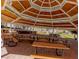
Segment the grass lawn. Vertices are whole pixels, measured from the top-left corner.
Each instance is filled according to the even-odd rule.
[[[69,34],[63,33],[59,33],[59,35],[63,38],[67,38],[74,39],[74,35],[77,37],[78,36],[74,34]]]

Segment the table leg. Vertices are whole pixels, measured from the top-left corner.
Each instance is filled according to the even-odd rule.
[[[50,44],[50,37],[48,40]]]
[[[63,54],[63,48],[62,50],[56,49],[56,55],[58,56],[62,56]]]
[[[35,49],[35,54],[37,54],[37,46]]]
[[[53,44],[54,43],[54,39],[52,39]]]

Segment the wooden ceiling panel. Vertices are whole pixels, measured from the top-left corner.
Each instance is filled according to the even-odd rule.
[[[69,26],[67,25],[72,26],[70,23],[53,23],[53,25],[58,26],[63,26],[61,25],[65,26],[63,25]]]
[[[45,0],[39,0],[43,2]]]
[[[28,19],[29,20],[25,19],[20,19],[14,23],[19,23],[31,25],[34,25],[35,22],[31,21]]]
[[[51,3],[51,7],[58,5],[59,5],[58,2],[54,1],[56,2],[51,2],[50,5]]]
[[[39,0],[43,2],[43,1],[46,2],[52,2],[54,0]]]
[[[41,14],[44,15],[50,15],[52,13],[48,12],[42,11],[40,12],[40,16]]]
[[[18,21],[17,23],[25,24],[30,25],[34,25],[32,23],[24,22]]]
[[[20,0],[20,2],[24,7],[26,9],[30,7],[31,7],[29,1],[27,0],[21,0],[23,1]],[[26,6],[26,4],[27,4],[27,5]]]
[[[44,18],[51,19],[51,16],[49,16],[39,15],[38,18]]]
[[[45,2],[49,2],[49,0],[42,0]]]
[[[78,0],[69,0],[67,1],[76,2],[76,4]]]
[[[66,14],[62,14],[57,16],[52,16],[53,19],[59,18],[63,18],[68,17]]]
[[[46,23],[42,22],[38,22],[34,25],[38,26],[42,26],[53,27],[60,27],[63,28],[61,27],[65,28],[66,27],[71,28],[69,27],[73,28],[75,27],[68,23],[63,24],[65,23],[60,24],[62,23],[52,23],[54,24],[50,23]],[[62,25],[63,25],[63,26],[62,27]],[[64,25],[65,25],[65,26],[64,27]]]
[[[23,8],[18,1],[12,1],[12,6],[17,10],[20,12],[22,12],[24,9]]]
[[[51,2],[55,0],[49,0]]]
[[[52,25],[52,23],[42,22],[36,22],[39,24],[47,24]]]
[[[24,14],[29,15],[34,17],[38,17],[36,16],[38,15],[27,11],[25,12],[24,13]]]
[[[50,7],[49,1],[48,3],[43,3],[42,7]]]
[[[40,26],[49,27],[53,27],[51,25],[47,25],[41,24],[37,24],[34,26]]]
[[[36,26],[41,26],[52,27],[52,24],[48,24],[42,23],[37,22],[35,25]]]
[[[34,2],[36,4],[40,6],[41,6],[42,2],[38,0]]]
[[[31,0],[33,2],[37,0]]]
[[[1,15],[1,21],[9,22],[13,22],[11,21],[15,20],[7,16],[3,15]]]
[[[56,11],[52,11],[51,14],[54,15],[64,13],[60,10],[54,10]]]
[[[62,0],[57,0],[61,3],[64,1]]]
[[[36,9],[32,8],[31,8],[27,11],[30,11],[37,14],[40,12]]]
[[[34,23],[35,22],[28,19],[19,19],[18,21],[26,22],[30,23]]]
[[[73,15],[78,14],[78,7],[76,7],[69,12],[67,13],[71,16],[75,16]]]
[[[18,17],[10,11],[8,10],[1,10],[1,14],[2,14],[11,18],[16,19]]]
[[[53,26],[54,28],[58,27],[56,28],[76,28],[73,26]]]
[[[72,22],[76,25],[78,24],[78,20]]]
[[[67,3],[61,8],[66,12],[73,8],[75,5],[68,3]]]
[[[5,2],[5,0],[1,0],[1,7],[3,7]]]

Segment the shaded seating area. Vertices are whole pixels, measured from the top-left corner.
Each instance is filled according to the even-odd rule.
[[[34,58],[44,58],[49,59],[56,58],[60,59],[58,58],[62,59],[65,57],[63,57],[65,49],[67,51],[69,51],[71,46],[72,40],[75,40],[74,38],[72,39],[72,34],[70,38],[66,37],[68,36],[64,34],[65,35],[61,34],[63,35],[59,34],[46,34],[48,35],[41,34],[37,34],[37,32],[35,31],[24,31],[20,30],[22,31],[17,30],[19,31],[15,30],[15,31],[11,33],[13,34],[8,36],[8,38],[5,37],[5,38],[4,42],[6,39],[9,39],[7,41],[10,41],[8,43],[10,44],[8,45],[10,48],[10,45],[12,41],[14,42],[18,42],[17,43],[16,45],[11,45],[12,46],[13,46],[13,47],[18,45],[19,42],[30,40],[28,41],[32,43],[30,43],[32,46],[33,48],[34,46],[34,50],[32,54],[30,55]],[[39,53],[39,51],[45,51],[43,53]],[[53,56],[52,52],[53,54],[52,50],[53,50],[55,54]],[[49,55],[47,51],[51,51],[49,53]],[[10,38],[9,36],[13,36]],[[4,39],[3,36],[2,38]]]
[[[1,54],[2,59],[78,59],[78,41],[78,1],[76,0],[1,0],[1,42],[2,56]]]

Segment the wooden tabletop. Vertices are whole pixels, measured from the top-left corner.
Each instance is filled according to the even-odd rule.
[[[67,47],[63,44],[57,44],[53,43],[41,42],[35,42],[31,45],[34,47],[39,47],[44,48],[48,48],[61,49],[70,49]]]

